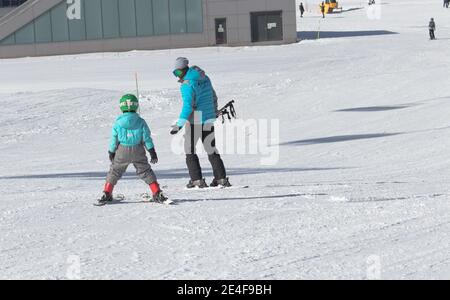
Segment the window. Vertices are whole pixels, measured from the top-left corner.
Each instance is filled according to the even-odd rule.
[[[153,6],[153,12],[154,30],[155,34],[161,35],[170,33],[169,10],[168,0],[152,0]]]
[[[68,41],[69,37],[68,20],[66,14],[66,4],[64,1],[58,5],[50,11],[52,28],[51,33],[52,31],[52,38],[53,42],[59,42]]]
[[[34,31],[34,23],[31,23],[27,25],[18,30],[15,34],[15,40],[17,44],[28,44],[33,43],[35,42]]]
[[[81,19],[76,19],[70,20],[68,21],[69,27],[69,32],[70,40],[73,41],[79,41],[86,40],[86,27],[85,18],[82,17]],[[84,1],[81,1],[81,12],[83,16],[84,14]]]
[[[149,36],[154,34],[153,23],[153,14],[152,1],[146,0],[136,0],[136,13],[137,35],[140,36]]]
[[[203,0],[81,0],[81,19],[68,20],[67,15],[67,2],[63,1],[12,34],[0,41],[0,45],[42,43],[110,39],[174,34],[199,33],[203,32]],[[0,0],[0,7],[11,6],[17,6],[27,1]]]
[[[203,32],[203,13],[202,0],[186,0],[186,7],[187,27],[187,31],[190,33],[199,33]]]
[[[177,34],[181,33],[185,33],[187,32],[186,19],[186,1],[184,0],[170,0],[170,29],[171,33]]]
[[[5,7],[16,7],[21,5],[27,1],[28,0],[0,0],[0,8]]]
[[[257,13],[251,13],[251,24],[252,42],[256,42],[273,41],[283,40],[283,31],[282,12],[259,12]]]
[[[47,43],[52,41],[52,37],[51,22],[50,14],[51,13],[47,12],[35,20],[35,36],[36,42],[38,42]]]
[[[102,0],[101,7],[102,12],[101,13],[103,25],[103,38],[119,38],[119,15],[118,0]],[[91,0],[87,0],[88,2]]]
[[[136,18],[135,1],[125,0],[119,0],[119,5],[120,21],[120,37],[132,37],[136,36]]]
[[[1,41],[0,40],[0,45],[11,45],[15,44],[15,36],[16,35],[12,34],[11,35]]]

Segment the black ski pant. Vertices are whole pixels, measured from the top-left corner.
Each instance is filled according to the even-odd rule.
[[[204,148],[208,155],[208,158],[213,170],[214,178],[217,180],[225,179],[227,175],[223,161],[216,147],[215,134],[213,124],[206,124],[202,125],[198,124],[189,124],[186,126],[185,143],[184,147],[186,155],[186,162],[192,182],[203,179],[202,169],[200,165],[199,157],[196,153],[196,146],[199,140],[201,139]]]
[[[434,30],[431,29],[429,30],[430,34],[430,39],[434,40],[435,39],[435,35]]]

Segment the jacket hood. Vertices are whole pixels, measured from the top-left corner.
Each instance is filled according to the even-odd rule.
[[[190,68],[189,69],[187,73],[184,78],[185,81],[201,81],[206,79],[206,75],[204,71],[198,67],[194,66]]]
[[[140,116],[136,113],[124,113],[124,114],[118,117],[116,121],[119,126],[125,129],[132,130],[137,129],[139,128],[141,124],[140,120],[141,120]]]

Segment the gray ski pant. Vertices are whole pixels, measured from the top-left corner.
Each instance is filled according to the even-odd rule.
[[[120,180],[130,164],[133,164],[136,170],[137,175],[147,184],[149,185],[157,181],[157,178],[150,165],[147,158],[145,148],[143,145],[139,145],[131,147],[127,147],[119,145],[115,156],[114,160],[111,165],[110,170],[107,176],[107,182],[115,186],[119,180]]]

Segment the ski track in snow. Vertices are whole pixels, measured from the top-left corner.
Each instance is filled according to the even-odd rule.
[[[0,60],[0,97],[7,100],[0,118],[0,187],[3,191],[0,203],[0,279],[66,279],[71,269],[71,256],[79,258],[81,279],[369,279],[375,258],[379,263],[381,279],[450,279],[450,191],[449,184],[450,87],[444,82],[448,76],[450,24],[447,11],[424,0],[412,0],[407,2],[383,3],[381,20],[368,20],[364,8],[329,16],[321,23],[324,39],[306,40],[294,45],[258,47],[187,49]],[[239,118],[280,118],[280,162],[274,166],[260,166],[260,156],[223,155],[232,183],[250,186],[246,189],[187,191],[183,188],[188,179],[183,157],[171,153],[168,131],[180,108],[178,87],[171,74],[172,59],[182,55],[204,68],[211,77],[223,103],[235,98]],[[142,113],[151,127],[160,159],[155,171],[175,205],[166,206],[142,202],[141,194],[148,190],[130,171],[117,186],[116,192],[127,196],[123,202],[99,208],[92,205],[100,195],[108,165],[107,148],[111,125],[118,113],[117,102],[121,94],[133,91],[135,70],[140,74]],[[301,31],[315,32],[319,21],[318,15],[308,13],[298,26]],[[432,15],[437,21],[439,41],[427,42],[427,22]],[[346,1],[345,7],[357,7],[361,1]],[[205,173],[210,181],[212,172],[206,168]],[[204,155],[201,164],[208,166]],[[393,33],[380,35],[381,30]]]

